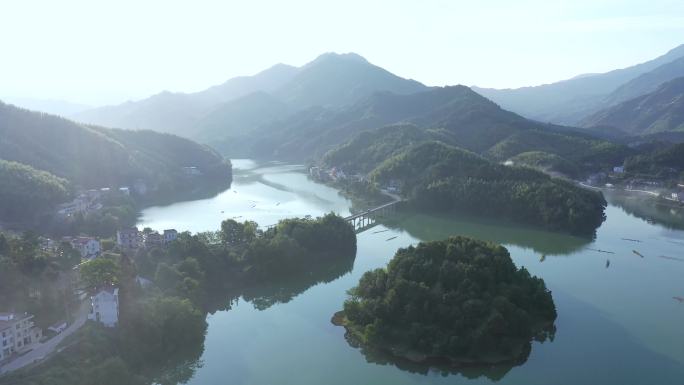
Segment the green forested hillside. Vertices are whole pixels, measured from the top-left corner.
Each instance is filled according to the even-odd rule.
[[[684,143],[680,143],[662,148],[658,148],[651,151],[628,158],[625,162],[625,167],[627,172],[663,177],[673,176],[677,176],[684,171]]]
[[[68,181],[46,172],[15,162],[11,162],[0,159],[0,219],[12,221],[19,221],[28,219],[44,210],[50,209],[55,205],[66,200],[71,193]]]
[[[570,177],[575,178],[580,175],[580,170],[577,164],[557,155],[541,151],[531,151],[521,153],[509,159],[514,166],[525,166],[534,168],[543,171],[560,173]]]
[[[464,86],[433,88],[426,91],[406,95],[383,92],[376,93],[352,105],[340,109],[314,108],[292,115],[275,123],[263,126],[246,137],[234,137],[234,146],[257,156],[295,159],[299,160],[321,156],[334,147],[351,139],[359,132],[397,123],[411,123],[421,128],[441,132],[445,138],[449,137],[460,146],[478,152],[483,151],[509,136],[522,130],[547,127],[546,125],[525,119],[513,113],[503,110],[493,103]]]
[[[437,142],[429,142],[409,147],[405,151],[386,160],[369,175],[371,179],[381,185],[399,184],[403,194],[414,204],[423,208],[442,211],[455,210],[484,215],[490,215],[508,219],[517,222],[541,226],[550,229],[580,234],[591,234],[603,221],[606,202],[600,193],[583,189],[568,182],[552,178],[538,171],[527,168],[510,167],[493,163],[473,153]]]
[[[388,126],[375,130],[363,131],[346,143],[328,152],[322,159],[323,163],[330,167],[338,167],[349,173],[367,173],[388,158],[403,150],[407,146],[429,140],[431,135],[414,125],[408,124],[404,125]]]
[[[503,161],[522,153],[532,151],[540,151],[557,155],[573,162],[580,166],[587,164],[597,166],[611,166],[617,164],[621,164],[625,157],[633,153],[628,147],[586,136],[538,130],[527,130],[514,134],[487,150],[486,155],[496,160]]]
[[[85,188],[128,185],[139,179],[147,183],[150,188],[172,184],[187,189],[179,180],[184,177],[182,167],[197,166],[206,176],[220,176],[230,180],[230,164],[208,147],[175,136],[147,131],[128,131],[84,126],[60,117],[21,109],[10,105],[0,103],[0,159],[16,161],[67,179],[76,186]]]

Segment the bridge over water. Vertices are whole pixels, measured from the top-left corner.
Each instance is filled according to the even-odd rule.
[[[386,191],[382,191],[383,194],[393,199],[393,201],[381,205],[367,210],[366,211],[345,217],[344,220],[351,224],[355,231],[358,233],[371,227],[376,223],[378,218],[384,217],[394,212],[399,204],[404,201],[402,198],[395,194],[390,193]],[[278,224],[273,224],[265,227],[268,229],[274,228]]]
[[[383,191],[383,194],[391,197],[393,201],[368,210],[343,218],[352,225],[356,232],[360,232],[370,227],[375,224],[378,218],[386,216],[394,212],[402,200],[399,196],[389,193]]]

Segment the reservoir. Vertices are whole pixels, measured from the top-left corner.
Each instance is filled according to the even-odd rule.
[[[242,299],[227,309],[208,315],[209,326],[201,358],[195,367],[188,384],[312,385],[329,384],[516,384],[520,385],[577,384],[684,384],[684,304],[678,298],[684,298],[684,231],[637,214],[641,211],[625,207],[622,200],[608,197],[607,219],[598,230],[595,240],[585,239],[483,218],[403,212],[384,223],[358,234],[358,251],[352,266],[334,272],[334,277],[311,281],[316,283],[271,289],[275,295],[288,292],[266,308],[249,299]],[[397,249],[425,240],[442,239],[451,235],[464,235],[500,243],[507,247],[515,263],[544,279],[554,298],[558,313],[555,338],[544,343],[533,342],[529,358],[517,366],[453,369],[446,372],[435,368],[418,367],[366,355],[345,340],[343,328],[333,326],[330,321],[332,314],[341,309],[347,290],[356,285],[363,272],[385,266]],[[351,202],[332,188],[309,180],[302,166],[235,159],[232,187],[212,198],[147,208],[143,211],[138,226],[161,230],[169,228],[194,232],[217,230],[224,219],[253,220],[265,227],[287,217],[317,216],[332,211],[344,216],[350,215]]]

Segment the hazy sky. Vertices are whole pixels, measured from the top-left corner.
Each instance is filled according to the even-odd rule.
[[[555,1],[551,0],[385,1],[359,0],[218,1],[78,0],[0,0],[0,96],[53,98],[91,104],[112,103],[141,98],[165,90],[190,92],[200,90],[238,75],[252,74],[279,62],[301,65],[324,52],[357,52],[372,62],[404,77],[410,77],[430,85],[460,84],[499,87],[513,87],[546,83],[589,72],[600,72],[627,66],[653,58],[684,42],[684,0],[589,0]]]

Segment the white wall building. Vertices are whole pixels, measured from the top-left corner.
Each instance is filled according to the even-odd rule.
[[[101,250],[101,246],[99,241],[97,239],[89,237],[77,237],[71,239],[70,243],[74,249],[78,250],[83,258],[91,258],[95,257],[100,254]]]
[[[31,349],[42,337],[42,332],[40,328],[35,327],[32,320],[34,316],[26,313],[22,314],[10,313],[0,313],[0,361],[6,360],[15,353],[21,353]]]
[[[178,236],[178,234],[177,230],[173,229],[167,229],[163,231],[164,243],[169,243],[176,240]]]
[[[99,322],[108,327],[114,327],[118,324],[119,308],[118,288],[111,287],[111,288],[101,290],[96,294],[91,297],[91,307],[90,312],[87,319]]]
[[[140,245],[141,238],[137,227],[123,229],[117,230],[117,245],[123,250],[130,250],[137,249]]]

